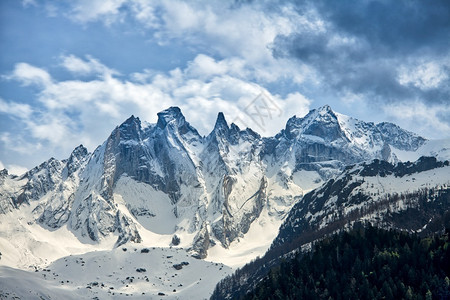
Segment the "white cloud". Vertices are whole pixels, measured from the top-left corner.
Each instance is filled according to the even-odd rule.
[[[287,95],[286,99],[283,103],[283,114],[284,122],[286,122],[291,116],[295,115],[298,117],[302,117],[304,116],[309,112],[312,101],[301,94],[297,92],[295,92]]]
[[[69,71],[77,75],[84,75],[99,74],[105,76],[110,76],[114,74],[118,74],[118,72],[114,70],[107,67],[96,59],[95,59],[90,56],[86,56],[86,60],[81,59],[73,55],[66,56],[62,56],[62,61],[61,65]]]
[[[22,5],[25,7],[33,6],[37,6],[37,4],[35,0],[22,0]]]
[[[6,132],[0,133],[0,141],[4,146],[4,148],[16,153],[23,154],[29,154],[31,149],[36,152],[42,150],[42,145],[39,141],[37,142],[30,142],[24,135],[26,134],[27,128],[23,128],[26,130],[18,134],[18,133],[11,134],[10,132]]]
[[[207,79],[213,76],[228,74],[243,78],[249,73],[245,69],[246,65],[244,60],[236,58],[225,59],[217,62],[214,58],[203,54],[198,54],[194,60],[190,62],[186,71],[190,76],[205,79]]]
[[[324,30],[324,22],[312,11],[301,15],[287,3],[276,8],[264,3],[241,4],[237,5],[226,1],[197,1],[157,0],[150,1],[140,0],[77,0],[71,2],[69,17],[74,20],[86,24],[90,22],[100,21],[106,24],[119,23],[127,18],[135,21],[139,26],[133,26],[138,33],[143,30],[152,35],[152,41],[161,44],[169,44],[174,40],[200,53],[207,53],[215,57],[226,57],[231,59],[229,63],[240,63],[244,61],[247,66],[245,75],[251,80],[259,80],[269,82],[274,82],[280,78],[288,78],[297,83],[301,83],[307,78],[313,77],[311,71],[305,66],[295,66],[288,59],[273,58],[271,46],[276,36],[280,34],[287,35],[296,31],[316,31]],[[67,61],[71,68],[81,72],[90,69],[79,61]],[[224,68],[216,63],[205,67],[215,67]],[[205,64],[209,61],[200,61],[196,62]],[[221,70],[211,70],[216,72]]]
[[[187,31],[198,28],[200,26],[204,25],[203,21],[209,18],[210,11],[206,10],[199,9],[195,9],[189,4],[185,2],[179,1],[169,1],[160,2],[164,6],[165,12],[163,18],[166,24],[172,32],[178,32],[180,35]]]
[[[383,107],[384,113],[397,124],[412,131],[420,134],[427,138],[443,138],[439,133],[446,132],[450,132],[450,127],[448,123],[444,122],[440,116],[450,116],[450,107],[447,105],[427,105],[417,99],[416,101],[412,102],[413,101],[394,103],[390,104]]]
[[[340,101],[345,104],[349,106],[353,106],[364,101],[365,101],[365,97],[363,94],[359,93],[354,93],[348,90],[346,90],[340,94]]]
[[[134,15],[137,20],[147,29],[151,28],[155,29],[160,27],[160,21],[157,15],[156,11],[156,7],[151,5],[148,0],[135,0],[130,3],[131,11]]]
[[[403,85],[412,85],[421,89],[424,90],[435,88],[437,88],[445,81],[449,79],[448,72],[447,70],[450,68],[450,58],[448,58],[438,61],[428,61],[405,66],[401,66],[398,71],[398,82]]]
[[[7,170],[8,168],[9,173],[11,174],[20,176],[21,175],[28,171],[28,168],[21,166],[13,164],[9,164]]]
[[[7,169],[9,174],[16,175],[21,175],[28,171],[29,170],[25,167],[17,165],[12,164],[6,165],[3,164],[1,160],[0,162],[0,170]]]
[[[133,81],[140,83],[146,83],[158,73],[149,69],[145,69],[141,72],[136,72],[131,74],[130,77]]]
[[[26,63],[17,63],[14,69],[10,75],[5,76],[6,79],[14,79],[20,82],[25,85],[30,85],[34,84],[44,86],[50,85],[52,81],[50,76],[48,72],[43,69],[35,67]]]
[[[12,102],[7,102],[4,100],[0,98],[0,111],[1,113],[5,113],[13,116],[18,117],[23,119],[30,118],[32,111],[31,107],[27,104],[16,103]]]
[[[72,8],[69,17],[78,22],[83,23],[101,21],[108,25],[119,20],[120,20],[120,9],[128,0],[79,0],[75,1],[72,1]]]
[[[70,124],[71,124],[71,120],[66,116],[62,114],[58,113],[54,115],[51,113],[44,113],[39,120],[27,120],[25,121],[34,138],[41,140],[48,141],[54,144],[59,144],[63,143],[65,139],[70,138],[73,134]]]

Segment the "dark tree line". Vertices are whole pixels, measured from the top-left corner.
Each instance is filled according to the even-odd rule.
[[[391,230],[385,230],[369,226],[327,237],[314,245],[312,251],[284,261],[279,265],[271,269],[261,282],[249,293],[242,299],[450,299],[450,252],[449,229],[445,234],[422,238],[402,232]]]

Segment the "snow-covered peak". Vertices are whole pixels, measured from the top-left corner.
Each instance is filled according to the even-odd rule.
[[[60,167],[61,163],[61,162],[53,157],[51,157],[51,158],[23,174],[20,179],[26,178],[30,178],[32,177],[43,170],[47,170],[50,172],[54,172]]]
[[[5,177],[9,175],[8,171],[5,167],[5,169],[0,170],[0,177]]]
[[[186,120],[179,107],[171,107],[167,109],[162,111],[157,114],[158,116],[157,127],[163,130],[169,129],[169,131],[178,131],[179,134],[183,135],[189,133],[196,139],[200,138],[200,136],[195,128],[190,125]]]
[[[375,152],[381,150],[385,143],[382,135],[376,127],[374,123],[361,121],[357,119],[338,113],[336,113],[337,118],[341,129],[350,143],[366,151],[371,152]]]
[[[376,126],[380,131],[386,141],[397,149],[409,151],[415,151],[427,141],[426,139],[412,132],[403,129],[396,125],[392,123],[387,122],[383,122],[376,125]]]
[[[230,128],[228,125],[223,113],[219,112],[213,131],[209,134],[208,139],[209,140],[216,140],[217,142],[220,140],[229,141],[230,135]]]
[[[336,119],[336,117],[335,113],[328,104],[323,106],[312,110],[305,116],[305,119],[311,119],[323,121],[331,121]]]
[[[338,120],[336,114],[332,110],[330,106],[326,105],[325,106],[311,110],[304,118],[298,118],[295,116],[289,119],[286,125],[285,133],[289,139],[296,138],[300,136],[311,136],[318,137],[326,141],[333,141],[344,137],[340,129]]]
[[[330,114],[334,114],[334,112],[329,105],[325,105],[323,106],[318,108],[317,111],[319,114],[323,115]]]
[[[87,158],[89,153],[87,149],[82,145],[79,145],[74,149],[66,163],[67,172],[67,176],[69,176],[75,172],[81,165],[83,161]]]
[[[185,119],[179,107],[171,107],[158,113],[158,119],[157,124],[160,128],[164,128],[170,123],[175,122],[181,125],[181,124],[185,122]]]
[[[75,148],[72,152],[69,158],[70,159],[71,157],[79,159],[87,155],[88,154],[88,150],[81,144]]]
[[[254,131],[250,128],[246,128],[245,130],[241,132],[241,137],[245,140],[249,141],[253,141],[261,139],[261,137],[258,133]]]
[[[227,130],[227,132],[229,128],[227,122],[223,113],[221,112],[218,113],[218,114],[214,128],[214,131],[220,131]]]
[[[333,110],[332,110],[330,106],[326,105],[321,107],[320,108],[311,110],[305,117],[303,121],[306,126],[304,127],[308,128],[311,127],[312,124],[316,123],[337,125],[337,117]]]
[[[141,122],[139,118],[135,117],[133,115],[130,117],[118,127],[111,134],[110,139],[115,140],[121,140],[125,141],[130,140],[138,140],[140,139],[141,129]]]
[[[399,150],[410,151],[415,151],[427,141],[416,134],[407,131],[392,123],[381,123],[376,125],[372,122],[365,122],[333,111],[330,106],[326,105],[312,110],[303,118],[299,118],[295,116],[289,119],[286,125],[286,129],[276,136],[278,139],[283,136],[290,140],[294,140],[298,142],[304,142],[308,144],[315,143],[337,147],[342,150],[348,149],[351,155],[357,155],[357,161],[361,161],[361,159],[380,158],[392,161],[396,161],[397,157],[391,155],[392,151],[392,147]]]
[[[227,146],[226,145],[230,144],[230,129],[228,125],[222,112],[219,112],[216,121],[214,128],[206,138],[205,140],[206,144],[206,148],[213,148],[209,151],[216,152],[218,147],[222,149],[222,151],[226,151]]]
[[[388,145],[400,150],[409,151],[415,151],[425,143],[426,139],[416,134],[403,129],[396,125],[388,122],[383,122],[375,125],[373,122],[366,122],[338,113],[336,113],[341,129],[352,144],[356,145],[360,148],[369,151],[378,151]]]
[[[140,124],[140,120],[139,118],[134,116],[135,115],[132,115],[120,125],[120,127],[124,127],[138,123]]]

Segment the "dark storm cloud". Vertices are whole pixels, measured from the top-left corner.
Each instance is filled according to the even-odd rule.
[[[426,48],[435,51],[448,50],[450,38],[450,4],[449,0],[433,1],[415,1],[411,0],[381,1],[345,1],[336,1],[316,2],[320,14],[327,20],[333,23],[339,31],[344,31],[368,40],[376,50],[403,52],[408,53]]]
[[[364,94],[372,99],[380,99],[386,101],[406,100],[414,98],[436,103],[450,100],[449,80],[450,74],[448,66],[440,69],[448,78],[441,80],[438,85],[425,88],[412,84],[400,84],[398,67],[403,66],[413,68],[415,63],[448,61],[450,48],[450,1],[325,1],[295,2],[300,13],[307,13],[311,6],[325,23],[325,31],[302,31],[286,36],[279,36],[274,40],[273,53],[275,57],[293,57],[317,70],[324,83],[334,90]]]

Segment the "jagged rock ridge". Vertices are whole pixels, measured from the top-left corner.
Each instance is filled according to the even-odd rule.
[[[346,165],[377,158],[395,162],[399,159],[391,152],[391,147],[413,152],[426,143],[425,139],[389,123],[375,124],[367,123],[333,112],[328,105],[312,111],[302,118],[292,117],[276,137],[264,138],[249,128],[242,130],[235,124],[228,124],[223,114],[219,113],[214,130],[204,138],[186,120],[178,107],[172,107],[159,113],[157,124],[147,124],[132,116],[114,130],[105,142],[91,154],[82,146],[77,147],[67,160],[60,161],[53,158],[19,177],[13,177],[2,173],[0,189],[0,212],[5,213],[35,201],[39,202],[34,211],[37,222],[51,231],[67,224],[84,241],[98,241],[112,234],[117,236],[116,246],[130,241],[139,242],[142,238],[140,232],[145,229],[154,233],[182,236],[182,242],[190,244],[193,254],[203,258],[208,248],[218,243],[225,247],[243,237],[257,220],[263,218],[280,224],[290,209],[304,194],[343,170]]]

